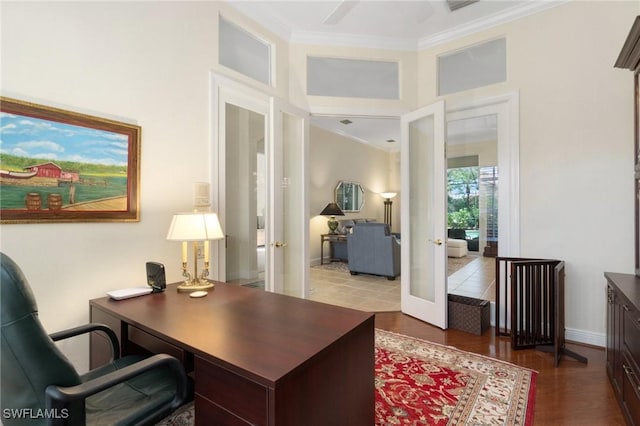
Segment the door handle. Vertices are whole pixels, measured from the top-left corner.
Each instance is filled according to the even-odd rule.
[[[277,248],[286,247],[287,245],[288,244],[280,241],[276,241],[273,245],[274,246]]]
[[[442,239],[438,239],[434,240],[430,240],[428,241],[432,242],[437,245],[440,246],[444,243]]]

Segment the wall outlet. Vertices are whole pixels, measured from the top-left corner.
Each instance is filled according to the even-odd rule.
[[[204,259],[204,254],[203,247],[199,244],[198,243],[197,252],[197,259]]]

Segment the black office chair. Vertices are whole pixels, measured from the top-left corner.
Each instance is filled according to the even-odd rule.
[[[4,425],[24,424],[82,425],[86,424],[103,425],[139,425],[153,424],[183,404],[190,396],[189,383],[183,367],[176,358],[163,354],[150,357],[128,356],[120,358],[118,339],[114,332],[105,325],[89,324],[47,336],[38,318],[36,302],[31,289],[19,267],[6,254],[0,253],[1,267],[0,285],[1,351],[1,395],[2,421]],[[81,376],[56,346],[55,341],[97,330],[107,333],[113,345],[113,361]]]

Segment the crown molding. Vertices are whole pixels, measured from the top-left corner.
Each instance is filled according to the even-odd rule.
[[[274,17],[265,6],[259,2],[245,1],[239,1],[225,0],[225,4],[228,5],[236,11],[256,22],[260,26],[267,30],[272,32],[283,40],[289,42],[290,42],[292,35],[292,31],[287,24]]]
[[[293,31],[284,23],[270,15],[265,7],[258,2],[228,1],[226,3],[244,15],[254,20],[266,29],[292,44],[303,44],[327,46],[337,46],[376,49],[385,49],[401,51],[418,51],[451,41],[503,24],[550,9],[569,2],[571,0],[530,0],[524,3],[519,2],[516,6],[484,18],[477,19],[457,26],[455,28],[417,39],[402,39],[387,37],[376,37],[353,34],[337,34],[308,31]]]
[[[478,19],[445,31],[423,38],[418,41],[418,50],[422,50],[467,36],[484,30],[544,11],[566,3],[570,0],[537,1],[533,0],[523,5],[519,5],[507,10],[499,12],[493,15]]]

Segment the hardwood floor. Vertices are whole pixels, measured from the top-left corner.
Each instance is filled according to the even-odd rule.
[[[480,336],[454,330],[444,331],[399,312],[376,313],[375,323],[377,328],[408,335],[499,359],[538,371],[537,380],[534,425],[624,425],[625,423],[606,374],[604,349],[574,344],[566,344],[568,348],[588,358],[588,364],[582,364],[566,356],[561,359],[559,367],[555,368],[551,355],[534,349],[512,351],[509,337],[495,337],[493,327]]]

